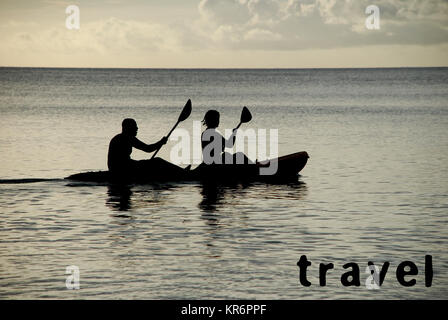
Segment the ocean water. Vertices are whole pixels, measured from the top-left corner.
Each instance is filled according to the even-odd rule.
[[[258,70],[72,69],[0,68],[0,299],[376,299],[442,299],[448,296],[448,68]],[[74,183],[61,179],[75,172],[105,169],[109,140],[120,131],[122,118],[134,117],[139,125],[139,139],[149,143],[155,142],[170,130],[188,97],[193,101],[193,113],[178,127],[190,132],[195,140],[193,121],[201,120],[206,110],[215,109],[221,112],[221,129],[232,128],[237,124],[242,107],[247,106],[253,114],[252,122],[242,125],[244,129],[278,129],[278,149],[280,155],[306,150],[311,158],[296,182],[283,185],[257,184],[210,187],[197,183],[181,183],[117,186]],[[387,260],[391,264],[380,290],[368,290],[365,285],[368,274],[364,272],[369,260],[381,266]],[[398,264],[406,260],[414,262],[418,268],[415,285],[407,288],[399,284],[395,274]],[[340,280],[347,262],[357,262],[360,267],[360,286],[343,287]],[[305,254],[312,263],[308,270],[309,288],[300,285],[297,261]],[[80,290],[66,289],[66,266],[79,267]],[[425,287],[425,255],[432,255],[434,276],[431,287]],[[328,273],[326,286],[319,286],[319,262],[335,264]],[[175,142],[171,141],[157,154],[168,160]],[[151,155],[135,150],[132,157],[144,160]]]

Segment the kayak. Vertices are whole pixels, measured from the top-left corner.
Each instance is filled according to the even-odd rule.
[[[204,181],[214,181],[218,182],[223,181],[276,181],[290,181],[297,180],[298,174],[305,166],[309,157],[306,151],[302,151],[277,158],[253,164],[219,164],[207,165],[203,163],[193,170],[178,170],[175,172],[161,172],[156,166],[149,171],[141,172],[137,175],[122,177],[115,176],[108,171],[95,171],[79,173],[68,176],[65,179],[74,181],[104,183],[136,183],[169,182]],[[276,164],[271,162],[277,162],[277,169],[274,174],[266,174],[269,170],[269,166],[273,167]]]

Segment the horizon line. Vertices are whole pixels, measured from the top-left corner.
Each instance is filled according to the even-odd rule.
[[[309,70],[318,69],[407,69],[430,68],[448,68],[448,64],[444,66],[414,66],[378,67],[46,67],[38,66],[40,67],[32,66],[0,66],[0,68],[17,68],[40,69],[121,69],[126,70],[132,69],[143,70],[180,70],[280,70],[303,69],[311,69]]]

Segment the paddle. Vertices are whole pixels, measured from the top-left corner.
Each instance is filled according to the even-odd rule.
[[[190,116],[192,109],[191,101],[189,98],[183,109],[176,123],[166,137],[168,138],[180,122],[185,120]],[[160,146],[155,152],[151,158],[152,159],[153,159],[161,148],[163,146]]]
[[[242,111],[240,119],[240,123],[238,125],[235,129],[238,129],[241,125],[242,123],[246,123],[250,121],[252,118],[252,116],[250,112],[246,106],[244,106]]]

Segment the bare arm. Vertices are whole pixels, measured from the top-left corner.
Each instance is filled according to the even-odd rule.
[[[224,138],[219,132],[214,129],[207,129],[202,133],[201,137],[201,141],[202,149],[204,149],[208,144],[213,143],[215,148],[221,149],[221,153],[222,151],[223,153],[225,148],[232,148],[235,142],[236,138],[236,132],[235,128],[231,136],[227,139]]]
[[[149,153],[155,151],[160,147],[167,142],[167,138],[165,137],[163,138],[159,141],[153,144],[146,144],[141,141],[135,137],[132,140],[132,145],[133,147],[138,149]]]
[[[231,135],[228,139],[226,139],[223,137],[222,136],[223,142],[223,146],[225,146],[225,148],[232,148],[235,143],[236,139],[236,137],[237,129],[233,129],[233,131]]]

